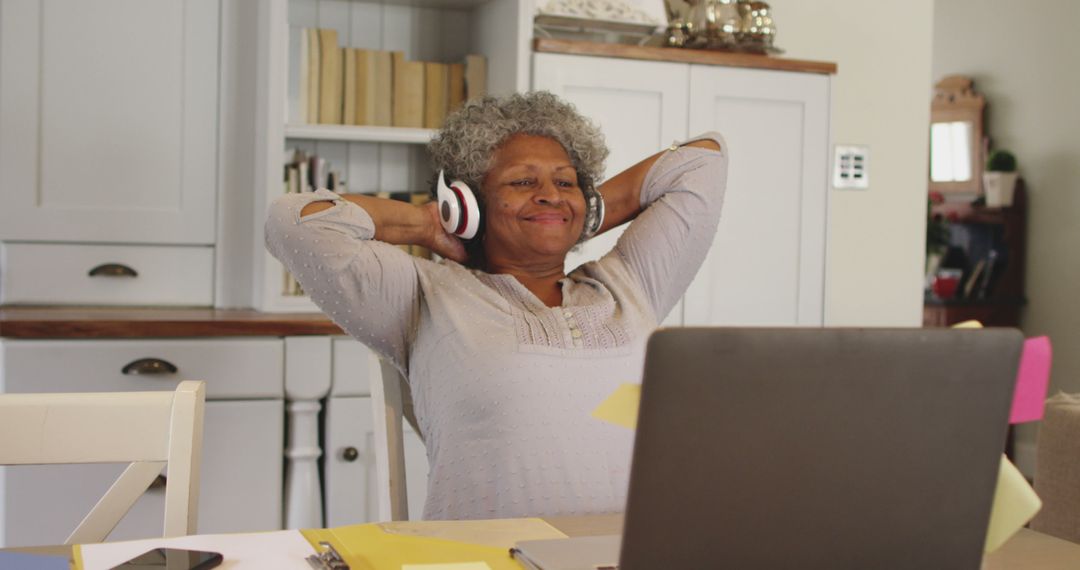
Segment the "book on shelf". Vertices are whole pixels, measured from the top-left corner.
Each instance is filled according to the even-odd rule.
[[[482,55],[470,54],[465,57],[465,72],[466,100],[472,100],[486,96],[487,69],[486,60]]]
[[[306,123],[318,123],[320,96],[320,72],[321,68],[320,51],[320,37],[318,29],[309,28],[304,31],[307,38],[307,66],[306,87],[307,91],[306,98],[307,106]]]
[[[354,114],[350,123],[345,116],[346,124],[361,125],[368,125],[373,124],[374,118],[375,94],[375,79],[374,74],[375,68],[374,51],[363,49],[353,49],[354,54],[353,58],[355,82],[352,91],[349,91],[347,81],[345,97],[347,101],[351,98],[353,102]]]
[[[384,51],[378,51],[373,54],[374,66],[373,78],[374,84],[374,103],[373,120],[370,124],[377,126],[391,126],[393,121],[393,61],[392,52]]]
[[[964,284],[962,295],[962,298],[967,299],[975,299],[976,287],[983,275],[984,270],[987,264],[987,260],[981,258],[975,265]]]
[[[403,52],[393,52],[393,126],[400,127],[422,128],[424,124],[425,80],[425,69],[424,62],[407,61]]]
[[[316,154],[309,154],[302,150],[296,149],[287,151],[284,178],[287,192],[308,192],[323,188],[329,189],[339,193],[347,193],[347,183],[340,170],[334,169],[334,165]],[[292,171],[295,171],[295,185],[293,181]]]
[[[380,126],[390,126],[392,122],[392,97],[393,89],[392,56],[391,52],[365,49],[355,49],[355,72],[356,82],[351,94],[356,112],[353,122],[345,124]],[[346,91],[346,98],[350,97],[350,92]]]
[[[292,124],[330,124],[407,127],[436,129],[442,127],[446,116],[460,108],[465,101],[481,97],[486,93],[487,62],[483,56],[473,54],[453,63],[409,61],[403,52],[354,48],[340,45],[338,30],[294,27],[289,29],[286,122]]]
[[[466,94],[465,85],[465,63],[452,63],[448,65],[448,97],[447,112],[451,113],[459,109],[464,103]]]
[[[343,74],[342,97],[342,124],[350,125],[357,124],[357,99],[356,95],[358,90],[357,83],[357,50],[350,48],[343,48]]]
[[[424,62],[425,75],[424,86],[425,91],[424,108],[424,128],[433,129],[441,128],[446,118],[449,100],[448,81],[448,65],[434,62]]]
[[[978,299],[985,299],[989,297],[992,290],[993,283],[996,273],[1000,271],[999,254],[997,250],[991,249],[988,253],[985,262],[985,267],[976,294]]]
[[[342,53],[338,43],[338,34],[336,29],[318,29],[321,62],[320,71],[319,123],[326,124],[342,124]]]
[[[305,28],[291,27],[289,33],[289,57],[288,61],[289,71],[287,78],[287,97],[286,122],[291,123],[308,123],[308,89],[307,84],[309,79],[307,30]]]

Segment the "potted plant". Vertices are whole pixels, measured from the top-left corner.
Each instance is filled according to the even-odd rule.
[[[933,206],[944,202],[944,195],[939,192],[930,192],[928,198],[926,236],[926,246],[925,289],[930,290],[942,261],[949,246],[950,232],[948,220],[941,214],[933,212]]]
[[[1017,161],[1014,155],[1007,150],[995,150],[989,156],[986,166],[987,171],[983,177],[984,188],[986,196],[986,206],[991,207],[1012,206],[1014,191],[1018,176],[1017,169]]]

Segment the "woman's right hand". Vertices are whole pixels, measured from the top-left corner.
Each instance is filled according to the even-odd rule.
[[[439,214],[437,201],[432,201],[421,206],[429,216],[431,221],[431,230],[426,247],[440,256],[462,263],[466,262],[467,254],[464,245],[458,237],[446,231],[442,225]]]

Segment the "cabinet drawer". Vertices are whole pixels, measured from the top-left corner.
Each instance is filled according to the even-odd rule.
[[[0,274],[0,304],[68,304],[210,306],[213,302],[213,248],[201,246],[133,246],[3,243],[2,247],[2,270]]]
[[[173,390],[180,380],[203,380],[207,382],[207,399],[283,398],[283,347],[280,339],[151,340],[9,340],[0,341],[0,392],[73,392]],[[139,374],[131,364],[144,359],[157,359],[169,364],[157,366],[161,371],[147,370]],[[175,372],[167,372],[168,365],[175,367]]]
[[[278,530],[281,526],[284,412],[282,400],[208,402],[205,411],[203,455],[201,465],[197,533],[228,533]],[[61,544],[120,474],[125,466],[118,464],[0,466],[0,547],[51,544]],[[164,499],[164,489],[152,488],[143,494],[109,537],[110,541],[149,538],[162,534]]]

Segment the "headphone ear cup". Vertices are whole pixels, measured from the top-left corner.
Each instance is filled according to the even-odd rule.
[[[446,231],[463,239],[471,239],[476,236],[480,223],[480,212],[479,205],[471,189],[463,181],[455,180],[448,185],[445,180],[444,172],[440,171],[437,182],[437,197],[440,219],[443,227]]]
[[[591,189],[586,192],[587,213],[583,233],[583,240],[589,239],[598,233],[603,224],[605,213],[605,206],[602,196],[598,190]]]

